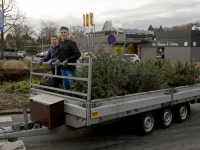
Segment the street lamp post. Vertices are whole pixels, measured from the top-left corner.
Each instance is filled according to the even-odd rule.
[[[23,40],[24,44],[24,52],[25,50],[25,40]]]
[[[42,34],[42,53],[43,51],[43,38],[44,34]]]
[[[43,51],[43,34],[42,36],[42,53]]]
[[[93,24],[94,28],[93,37],[93,52],[95,52],[95,24]]]

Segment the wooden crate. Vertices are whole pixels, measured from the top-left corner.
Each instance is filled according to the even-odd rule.
[[[49,128],[54,128],[62,125],[65,124],[64,104],[64,102],[63,98],[61,98],[54,96],[43,94],[41,94],[30,98],[30,117],[32,121],[39,121],[41,122],[43,126],[45,126]]]

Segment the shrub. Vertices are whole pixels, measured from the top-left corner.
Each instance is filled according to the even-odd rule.
[[[9,93],[20,92],[25,93],[29,93],[30,81],[31,80],[25,80],[27,81],[13,82],[3,82],[1,86],[0,87],[2,89]],[[39,82],[39,80],[33,80],[34,85],[35,84],[38,84]]]
[[[199,82],[200,68],[197,68],[196,65],[198,64],[193,61],[195,60],[191,60],[190,62],[186,60],[185,61],[177,60],[175,63],[174,68],[174,72],[175,70],[174,74],[173,74],[169,77],[168,82],[169,86],[174,87],[188,85],[193,85],[197,83],[199,83]]]
[[[191,85],[198,83],[200,80],[198,80],[200,72],[198,67],[196,69],[196,64],[193,60],[189,62],[187,61],[183,61],[177,60],[175,64],[170,63],[170,60],[165,60],[150,58],[152,59],[146,59],[137,65],[132,64],[129,58],[125,58],[123,54],[127,52],[126,51],[118,53],[118,55],[115,55],[111,48],[107,51],[101,46],[98,51],[92,56],[93,60],[92,65],[92,78],[91,93],[92,99],[105,98],[111,97],[113,96],[117,96],[119,91],[126,91],[126,93],[134,93],[150,91],[180,86]],[[75,84],[75,91],[86,93],[88,88],[87,87],[87,82],[77,81]],[[88,70],[87,66],[77,70],[77,76],[84,77],[82,78],[87,78],[88,74]]]
[[[132,72],[129,73],[129,80],[127,85],[126,86],[126,90],[130,91],[128,92],[130,93],[134,93],[143,92],[167,88],[167,85],[165,81],[164,80],[164,72],[161,68],[161,67],[163,64],[163,63],[156,59],[145,59],[144,62],[134,66]]]
[[[94,99],[111,97],[117,95],[118,91],[123,90],[125,89],[123,89],[129,80],[129,75],[128,77],[129,72],[132,68],[133,63],[130,61],[130,57],[125,58],[124,53],[126,52],[121,52],[117,55],[114,54],[114,51],[110,48],[106,51],[105,51],[104,47],[100,45],[98,51],[91,57],[93,58],[92,63],[92,86],[91,84],[92,90],[91,95]],[[83,92],[87,92],[87,82],[77,81],[75,84],[75,91]],[[86,77],[88,76],[88,67],[83,67],[82,69],[78,70],[77,71],[77,76]]]

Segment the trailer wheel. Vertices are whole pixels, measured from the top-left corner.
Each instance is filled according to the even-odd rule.
[[[187,103],[182,104],[178,105],[176,115],[176,117],[179,122],[183,122],[187,119],[188,113],[188,107]]]
[[[172,123],[173,117],[172,110],[170,108],[166,108],[162,110],[161,117],[161,125],[163,128],[167,128],[170,127],[171,123]]]
[[[39,121],[34,121],[30,123],[30,129],[33,129],[42,128],[42,123]]]
[[[153,131],[155,123],[155,118],[153,113],[151,112],[146,112],[148,113],[144,113],[141,119],[140,126],[141,132],[143,135],[147,135],[151,133]]]

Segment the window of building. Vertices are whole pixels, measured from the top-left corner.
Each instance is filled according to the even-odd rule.
[[[162,51],[164,54],[164,47],[158,47],[157,50],[157,56],[162,56]]]

